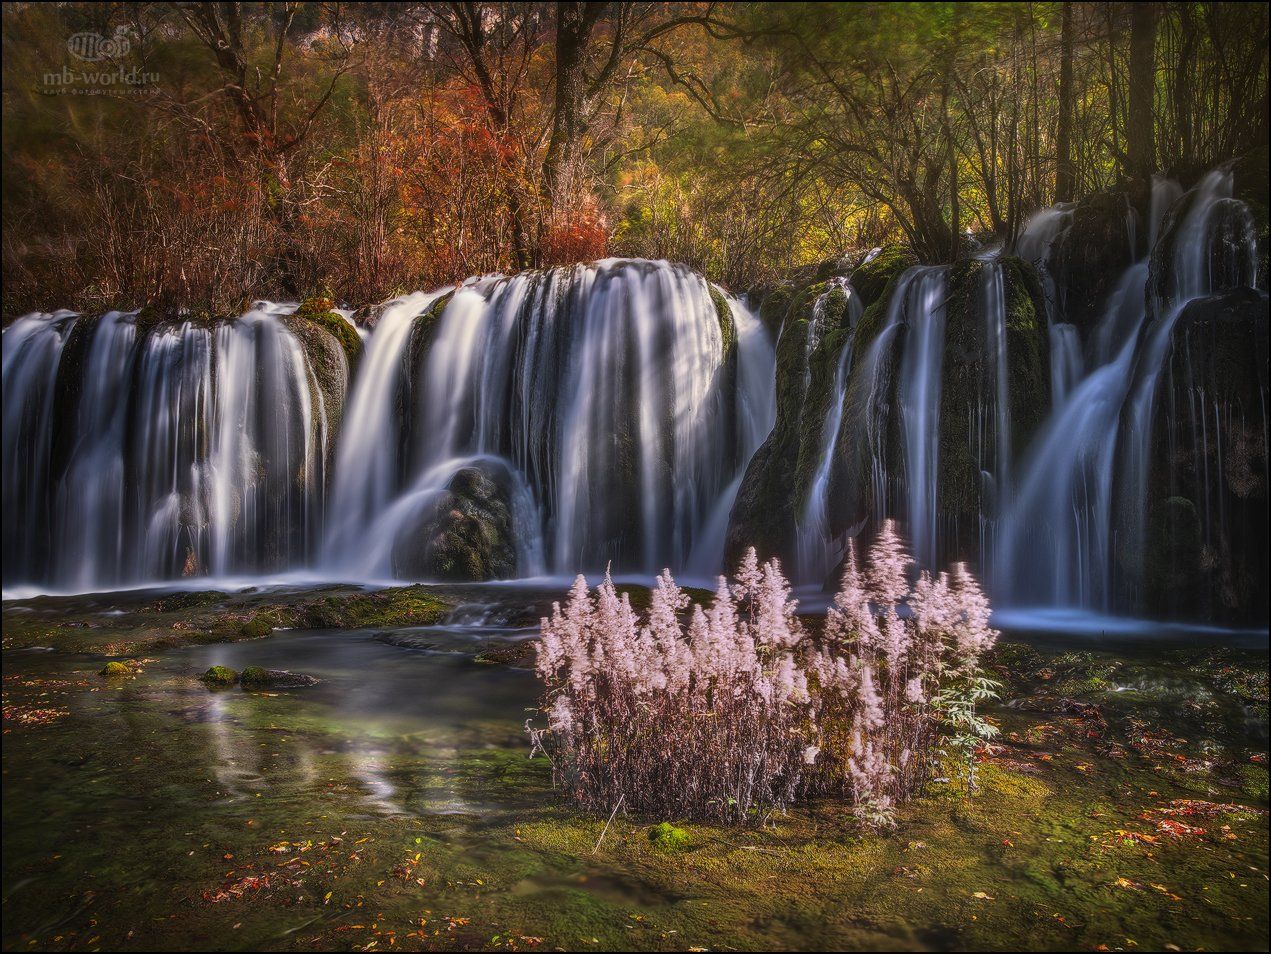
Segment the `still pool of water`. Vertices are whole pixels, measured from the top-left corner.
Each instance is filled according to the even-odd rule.
[[[5,949],[671,949],[700,948],[901,949],[1078,945],[1266,940],[1245,911],[1265,912],[1265,797],[1225,786],[1241,761],[1265,783],[1265,762],[1248,766],[1250,747],[1265,750],[1265,718],[1212,686],[1203,692],[1189,671],[1132,649],[1091,654],[1092,637],[1054,634],[1019,649],[1033,685],[1000,714],[1013,746],[983,768],[984,792],[973,801],[941,790],[905,809],[898,834],[862,838],[844,805],[819,805],[776,819],[762,832],[691,826],[695,849],[673,858],[650,848],[649,819],[592,817],[571,811],[552,792],[550,767],[530,754],[523,722],[533,716],[537,685],[532,671],[480,660],[531,636],[543,595],[519,589],[470,593],[447,625],[389,629],[276,631],[268,639],[176,647],[140,660],[141,673],[121,680],[99,677],[103,656],[72,652],[5,650],[4,843],[3,937]],[[1143,815],[1182,796],[1255,806],[1203,825],[1236,839],[1125,847],[1117,830],[1152,830]],[[210,690],[196,678],[211,665],[286,669],[318,677],[315,686],[285,691]],[[1151,735],[1153,747],[1173,745],[1162,725],[1189,736],[1185,762],[1115,751]],[[84,598],[76,604],[89,621],[154,601],[149,595]],[[1050,705],[1059,683],[1098,702],[1100,715]],[[1168,891],[1108,893],[1107,884],[1119,877]],[[1113,746],[1094,733],[1140,724]],[[1204,907],[1171,901],[1205,892]],[[8,603],[9,621],[33,611]],[[1204,759],[1219,767],[1193,777]]]

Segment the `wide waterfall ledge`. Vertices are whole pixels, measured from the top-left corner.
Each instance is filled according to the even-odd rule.
[[[664,566],[704,587],[749,544],[781,560],[813,604],[834,587],[850,542],[868,542],[883,519],[897,519],[922,569],[964,560],[986,581],[1001,618],[1022,627],[1128,632],[1126,619],[1179,618],[1201,626],[1265,626],[1267,550],[1266,298],[1254,215],[1223,167],[1186,190],[1158,176],[1145,223],[1127,199],[1105,196],[1036,212],[1011,246],[993,246],[955,264],[925,266],[895,247],[735,296],[680,264],[626,259],[471,279],[450,288],[409,294],[358,313],[330,302],[256,303],[243,315],[221,319],[147,309],[92,316],[63,311],[22,316],[3,330],[5,597],[154,586],[209,588],[341,581],[383,586],[399,582],[565,581],[578,572],[647,581]],[[1123,246],[1091,263],[1089,231]]]

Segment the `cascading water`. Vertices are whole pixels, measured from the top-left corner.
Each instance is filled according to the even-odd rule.
[[[817,463],[796,529],[797,573],[800,579],[823,580],[842,555],[843,545],[835,542],[829,526],[829,499],[832,469],[837,455],[844,410],[848,375],[851,368],[853,339],[850,335],[841,346],[835,365],[835,376],[826,419],[822,426]],[[849,283],[842,288],[848,295],[847,327],[854,329],[863,312],[859,299]],[[818,324],[832,290],[826,289],[814,305],[812,327],[809,332],[810,341],[821,334]]]
[[[664,565],[684,567],[694,550],[722,550],[722,534],[710,518],[730,493],[742,465],[772,423],[771,346],[758,322],[736,303],[722,316],[706,282],[688,270],[663,263],[609,261],[583,266],[479,280],[453,293],[425,331],[414,321],[437,297],[416,297],[388,307],[372,340],[366,360],[390,373],[360,378],[350,406],[337,472],[328,566],[388,574],[388,548],[377,542],[368,563],[362,529],[393,513],[398,525],[377,524],[384,533],[412,530],[400,507],[403,500],[425,501],[440,491],[462,460],[475,457],[497,460],[521,482],[537,520],[529,520],[540,565],[517,568],[520,573],[604,568],[653,571]],[[424,422],[409,462],[381,435],[398,433],[411,413]],[[429,335],[416,392],[398,400],[401,375],[412,376],[410,351],[417,334]],[[725,353],[725,327],[737,332],[737,357]]]
[[[452,290],[404,296],[382,308],[346,405],[331,406],[305,348],[312,345],[293,306],[258,305],[235,321],[163,323],[143,329],[137,314],[112,313],[94,321],[66,312],[21,318],[4,331],[4,453],[6,581],[82,590],[190,576],[227,577],[305,569],[345,578],[385,578],[398,572],[417,533],[441,533],[420,521],[455,517],[437,510],[454,503],[468,520],[472,507],[452,495],[476,485],[493,496],[483,504],[507,525],[514,575],[603,569],[653,571],[664,566],[718,571],[728,516],[746,461],[772,428],[775,412],[773,343],[757,317],[685,268],[661,263],[617,260],[519,275],[474,279]],[[341,419],[338,444],[330,422]]]
[[[906,314],[908,328],[901,365],[898,397],[904,446],[908,530],[914,557],[922,567],[935,567],[937,559],[937,478],[939,463],[940,400],[945,328],[945,270],[940,267],[922,268],[914,281]]]
[[[13,572],[19,580],[48,578],[51,555],[51,538],[47,522],[47,486],[53,438],[57,373],[66,341],[77,319],[73,312],[63,311],[51,314],[35,314],[19,319],[3,331],[3,534],[6,575]]]
[[[1122,339],[1115,358],[1092,371],[1055,410],[1024,460],[1015,493],[1001,520],[993,577],[994,591],[1010,602],[1051,606],[1079,606],[1108,609],[1111,595],[1111,513],[1113,469],[1121,408],[1130,384],[1138,324],[1142,321],[1147,266],[1142,262],[1125,275],[1109,303],[1100,327],[1110,324],[1134,329]],[[1137,321],[1124,321],[1126,314]]]
[[[353,552],[364,538],[367,515],[383,513],[400,489],[400,476],[407,464],[408,443],[402,440],[398,410],[401,401],[410,401],[409,390],[412,380],[408,346],[414,324],[444,292],[414,293],[389,303],[380,313],[345,410],[345,422],[337,446],[335,470],[323,554],[325,563],[338,563],[341,555]]]
[[[693,577],[708,578],[722,571],[729,518],[744,476],[745,465],[772,430],[776,417],[775,369],[776,361],[775,347],[765,326],[742,301],[730,297],[729,302],[738,339],[737,384],[738,470],[730,485],[718,498],[698,536],[686,567]]]
[[[975,310],[983,317],[987,364],[990,370],[992,392],[988,399],[982,391],[974,407],[967,409],[973,416],[968,429],[972,442],[972,450],[981,478],[979,518],[979,554],[991,553],[994,533],[1001,506],[1012,496],[1012,465],[1010,381],[1005,283],[1001,262],[987,259],[981,271]]]
[[[1160,377],[1164,369],[1175,325],[1188,303],[1224,286],[1242,284],[1252,288],[1257,282],[1257,240],[1252,215],[1244,204],[1232,198],[1232,173],[1221,168],[1208,174],[1193,190],[1185,216],[1173,238],[1173,250],[1166,288],[1152,288],[1155,318],[1144,334],[1134,382],[1122,424],[1126,433],[1120,465],[1123,484],[1122,529],[1130,552],[1142,553],[1146,542],[1145,528],[1154,412]],[[1221,257],[1234,274],[1214,273],[1215,244],[1227,241],[1232,230],[1236,235]],[[1229,235],[1215,235],[1214,229],[1221,219]]]
[[[5,582],[38,582],[71,588],[120,585],[190,575],[252,573],[292,567],[311,554],[321,534],[321,510],[330,433],[327,409],[301,343],[283,322],[291,308],[260,303],[240,318],[209,328],[190,321],[139,330],[137,315],[113,312],[93,321],[64,314],[27,316],[4,331],[6,557],[16,554]]]
[[[1056,408],[1024,461],[1017,490],[1006,513],[994,561],[995,588],[999,598],[1014,605],[1037,605],[1109,610],[1120,607],[1126,582],[1140,576],[1145,544],[1144,528],[1155,396],[1176,320],[1186,304],[1220,286],[1211,270],[1215,249],[1214,219],[1244,224],[1234,244],[1246,257],[1233,282],[1253,285],[1256,277],[1252,225],[1242,205],[1231,198],[1231,173],[1219,169],[1205,177],[1192,191],[1174,201],[1168,216],[1160,210],[1178,188],[1167,180],[1158,180],[1150,232],[1158,240],[1172,215],[1180,218],[1161,257],[1163,280],[1149,289],[1149,262],[1137,262],[1124,275],[1092,336],[1092,369]]]
[[[1056,244],[1071,225],[1073,216],[1073,205],[1065,203],[1055,207],[1039,210],[1029,218],[1015,244],[1016,254],[1034,264],[1042,281],[1046,297],[1050,355],[1051,394],[1056,404],[1062,403],[1083,375],[1083,363],[1080,336],[1075,325],[1058,319],[1064,314],[1063,285],[1053,277],[1052,256]]]

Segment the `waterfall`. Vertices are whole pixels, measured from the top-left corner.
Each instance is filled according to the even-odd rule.
[[[295,307],[259,303],[240,318],[212,326],[190,320],[159,324],[142,333],[137,314],[113,312],[94,320],[61,314],[24,317],[4,332],[6,558],[16,554],[7,581],[29,581],[73,588],[137,583],[182,576],[251,573],[294,567],[312,553],[321,533],[321,508],[330,435],[327,410],[303,347],[283,321]],[[59,417],[55,435],[49,428],[53,414]]]
[[[735,478],[720,496],[709,514],[687,563],[688,573],[695,578],[708,579],[722,571],[729,518],[744,476],[744,467],[772,430],[776,419],[776,395],[775,386],[776,358],[775,345],[767,329],[745,302],[731,297],[729,302],[737,335],[737,381],[735,410],[738,427],[738,468]]]
[[[836,454],[843,413],[847,376],[851,361],[852,341],[850,336],[840,350],[836,368],[829,413],[822,427],[820,451],[805,505],[796,528],[796,540],[799,578],[822,581],[842,554],[835,553],[828,518],[830,477]]]
[[[1047,306],[1047,320],[1050,351],[1051,394],[1055,404],[1062,403],[1084,373],[1079,332],[1074,325],[1058,319],[1064,314],[1063,284],[1055,279],[1052,266],[1054,247],[1073,222],[1073,206],[1069,202],[1054,207],[1039,210],[1029,217],[1015,243],[1015,253],[1034,264],[1042,280]]]
[[[410,378],[408,341],[414,324],[443,293],[415,293],[388,303],[381,311],[345,408],[345,422],[338,442],[324,552],[327,564],[338,563],[340,554],[349,553],[363,537],[369,516],[385,512],[397,488],[405,448],[399,436],[395,414],[399,391],[409,386]]]
[[[6,577],[11,573],[19,580],[40,579],[49,575],[50,543],[46,521],[48,474],[53,441],[55,384],[63,349],[77,319],[73,312],[63,311],[50,314],[33,314],[19,319],[3,331],[3,534]]]
[[[4,329],[4,542],[9,582],[82,590],[192,576],[229,577],[307,569],[339,578],[383,578],[397,574],[400,556],[452,515],[436,506],[480,480],[490,512],[508,524],[515,575],[603,570],[653,572],[666,566],[718,572],[728,516],[745,466],[775,422],[775,350],[767,330],[749,309],[686,268],[662,262],[608,260],[592,264],[469,280],[456,288],[403,296],[382,307],[348,394],[328,394],[330,366],[312,352],[327,336],[288,306],[258,303],[237,319],[156,321],[142,313],[113,312],[95,319],[64,312],[27,315]]]
[[[538,566],[519,566],[519,574],[604,569],[653,572],[665,565],[717,572],[728,510],[744,463],[773,425],[773,347],[760,322],[735,300],[721,316],[710,285],[687,269],[662,263],[611,260],[590,265],[475,280],[449,296],[416,296],[388,306],[373,336],[349,409],[337,464],[332,522],[323,561],[331,569],[383,572],[390,545],[367,541],[366,526],[395,538],[415,531],[408,515],[419,512],[467,460],[492,462],[515,478]],[[422,364],[413,369],[411,352],[418,333],[429,337]],[[394,434],[412,433],[413,453],[404,459]],[[441,309],[426,332],[417,323],[434,304]],[[725,354],[725,324],[736,334],[736,352]],[[412,431],[411,416],[423,423]]]
[[[1238,283],[1254,284],[1256,269],[1251,221],[1244,206],[1231,198],[1231,172],[1218,169],[1162,211],[1177,187],[1167,180],[1158,180],[1150,226],[1163,278],[1149,289],[1149,264],[1143,260],[1130,267],[1109,299],[1087,350],[1093,367],[1056,407],[1022,464],[1017,489],[1006,512],[994,558],[993,582],[1000,598],[1014,605],[1041,605],[1110,610],[1119,606],[1125,581],[1139,576],[1144,552],[1154,402],[1176,320],[1188,302],[1209,293],[1232,276],[1214,276],[1215,222],[1235,223],[1241,234],[1234,243],[1245,259],[1236,267]],[[1172,242],[1167,250],[1159,244],[1167,230]],[[1168,228],[1171,217],[1180,217],[1174,229]]]
[[[839,453],[839,440],[843,417],[847,382],[852,360],[853,335],[849,335],[840,347],[835,364],[835,373],[827,408],[827,416],[821,425],[817,461],[796,526],[796,572],[801,579],[821,581],[838,562],[846,546],[835,541],[829,525],[830,487],[832,470]],[[864,310],[850,282],[831,281],[814,303],[808,335],[808,356],[819,345],[824,334],[824,313],[831,294],[838,289],[847,295],[846,327],[854,332]],[[810,377],[810,364],[803,384],[806,391]]]
[[[1146,543],[1146,503],[1150,471],[1154,413],[1159,380],[1165,366],[1176,321],[1188,303],[1228,284],[1257,284],[1257,239],[1251,213],[1245,205],[1231,198],[1232,176],[1229,170],[1221,169],[1209,173],[1195,188],[1190,197],[1190,207],[1175,234],[1166,290],[1152,289],[1157,311],[1154,322],[1146,329],[1136,369],[1137,378],[1130,393],[1123,425],[1126,435],[1121,467],[1123,474],[1123,521],[1128,549],[1141,554]],[[1239,232],[1236,250],[1235,276],[1213,274],[1215,244],[1225,239],[1212,231],[1221,216]]]
[[[73,428],[78,440],[63,480],[56,490],[54,523],[63,534],[54,547],[55,577],[75,587],[91,586],[98,569],[121,557],[116,548],[126,529],[124,485],[125,469],[125,437],[128,420],[128,391],[135,353],[135,327],[130,316],[112,311],[99,320],[88,356],[80,399]]]
[[[979,554],[991,553],[993,533],[1001,504],[1012,496],[1011,475],[1012,452],[1011,437],[1010,372],[1008,348],[1005,282],[1001,262],[986,261],[980,274],[977,308],[985,323],[986,355],[992,381],[992,401],[987,403],[980,395],[977,418],[970,429],[982,483],[979,513]]]
[[[1136,337],[1133,332],[1125,336],[1114,359],[1093,370],[1053,412],[1022,464],[1016,491],[1002,517],[993,575],[994,591],[1012,603],[1109,608],[1111,593],[1111,513],[1113,473],[1121,408],[1130,384]],[[1140,263],[1126,273],[1110,301],[1100,325],[1127,326],[1121,315],[1142,316],[1148,265]]]
[[[937,477],[939,465],[939,424],[945,324],[945,270],[941,267],[921,268],[909,296],[906,312],[908,330],[901,364],[898,396],[904,448],[908,530],[914,558],[924,567],[935,567],[937,559]]]

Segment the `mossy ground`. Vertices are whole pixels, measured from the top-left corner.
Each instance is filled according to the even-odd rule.
[[[132,656],[194,643],[222,643],[267,637],[275,628],[347,628],[416,626],[437,623],[454,605],[436,590],[421,585],[372,590],[344,585],[287,591],[199,591],[168,593],[145,590],[100,596],[42,597],[4,605],[3,648],[7,650],[46,648],[60,652],[97,653],[107,656]]]
[[[528,759],[520,726],[535,691],[531,673],[478,662],[481,642],[456,652],[436,626],[437,648],[403,652],[365,633],[285,634],[233,645],[232,663],[315,665],[324,683],[304,693],[214,693],[196,680],[221,646],[186,646],[132,661],[130,679],[102,679],[94,650],[5,651],[5,949],[653,949],[1261,949],[1267,947],[1266,653],[1202,648],[1130,651],[1006,644],[992,661],[1013,699],[992,713],[1004,735],[980,762],[981,793],[968,798],[956,776],[902,809],[895,833],[863,833],[842,804],[803,806],[760,829],[729,829],[659,818],[599,817],[575,812],[555,798],[545,763]],[[663,821],[687,833],[687,851],[665,851],[648,833]],[[357,671],[328,673],[315,646],[346,647]],[[187,594],[169,598],[197,616],[219,601]]]

